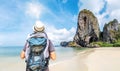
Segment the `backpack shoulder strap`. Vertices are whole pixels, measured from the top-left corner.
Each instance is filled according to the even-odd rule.
[[[38,33],[34,33],[30,34],[30,37],[41,37],[48,38],[46,33],[42,32],[36,32]]]

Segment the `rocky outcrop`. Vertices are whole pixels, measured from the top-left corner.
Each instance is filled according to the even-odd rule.
[[[59,44],[64,47],[68,46],[69,42],[64,41]]]
[[[91,11],[85,9],[81,11],[78,16],[77,30],[75,36],[74,35],[74,40],[72,40],[83,47],[89,46],[89,42],[90,43],[94,41],[98,41],[99,37],[100,30],[99,27],[98,20],[97,19]]]
[[[81,46],[72,41],[70,41],[68,42],[64,41],[60,43],[60,46],[67,47],[81,47]]]
[[[76,33],[74,37],[73,41],[63,42],[61,42],[61,46],[76,47],[94,47],[109,46],[120,46],[120,23],[118,23],[117,19],[113,19],[115,20],[109,22],[109,23],[104,25],[103,30],[101,33],[100,30],[97,18],[94,15],[91,11],[85,9],[81,11],[80,12],[78,16],[77,28]],[[100,42],[95,42],[98,41]]]
[[[116,19],[112,20],[114,21],[110,21],[107,25],[106,23],[103,29],[103,41],[106,42],[112,43],[116,41],[117,40],[116,36],[117,38],[117,33],[118,33],[120,29],[120,25]]]

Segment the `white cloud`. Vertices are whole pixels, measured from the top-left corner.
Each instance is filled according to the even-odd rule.
[[[39,19],[40,15],[42,14],[44,10],[44,6],[43,6],[39,3],[29,2],[31,3],[27,3],[26,10],[26,14],[32,16],[30,17],[34,17],[38,19]]]
[[[104,1],[102,0],[79,0],[78,7],[79,5],[79,10],[86,9],[92,10],[93,12],[97,14],[103,7],[104,5]],[[80,5],[81,3],[82,1],[82,5]]]
[[[106,12],[102,14],[100,14],[94,15],[97,17],[99,24],[99,26],[102,32],[104,25],[104,24],[108,22],[108,19],[104,17],[109,14]]]
[[[115,10],[110,13],[111,19],[114,19],[115,18],[119,20],[120,22],[120,9],[116,9],[118,10]]]
[[[11,46],[16,46],[23,45],[24,46],[26,38],[26,34],[22,33],[24,32],[12,33],[13,32],[9,33],[0,33],[0,45],[7,46],[11,45],[9,46],[13,45]]]
[[[107,2],[108,10],[120,9],[120,7],[119,0],[106,0]]]
[[[110,17],[109,20],[109,21],[115,19],[115,18],[119,20],[120,22],[120,7],[119,0],[106,0],[107,2],[107,8],[108,6],[107,11],[108,12]]]
[[[49,38],[54,42],[57,43],[55,42],[68,41],[73,40],[74,35],[75,35],[76,30],[73,26],[72,28],[68,30],[64,28],[60,29],[58,29],[53,26],[47,25],[46,30],[47,33]]]

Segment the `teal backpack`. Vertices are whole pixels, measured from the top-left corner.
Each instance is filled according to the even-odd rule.
[[[47,45],[47,39],[43,37],[32,37],[28,39],[27,42],[29,43],[29,47],[30,51],[27,62],[27,70],[30,71],[44,71],[48,66],[48,64],[49,58],[45,58],[44,55],[44,51]]]

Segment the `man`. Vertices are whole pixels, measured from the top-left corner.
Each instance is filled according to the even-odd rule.
[[[55,50],[52,43],[48,38],[46,32],[45,34],[45,30],[44,23],[43,25],[40,21],[36,21],[35,26],[34,24],[33,29],[34,33],[30,34],[30,35],[27,40],[24,47],[22,53],[21,51],[21,56],[20,54],[21,59],[24,59],[25,58],[27,62],[26,71],[33,71],[35,70],[30,70],[28,66],[30,63],[29,64],[30,60],[30,52],[31,54],[30,50],[30,40],[29,42],[30,38],[35,37],[43,37],[47,39],[46,46],[44,50],[43,49],[43,54],[44,58],[47,58],[48,59],[47,66],[44,70],[41,71],[49,71],[48,65],[49,59],[50,58],[53,60],[57,59],[56,58]],[[34,69],[36,68],[34,67],[33,67]],[[33,41],[33,43],[34,43],[34,42]],[[31,55],[31,56],[32,56],[33,55]],[[39,54],[39,56],[40,56],[40,55]]]

